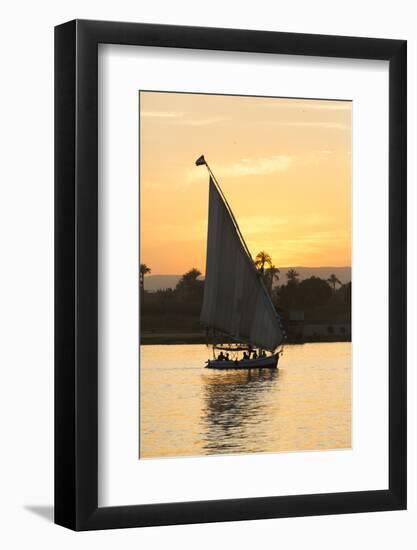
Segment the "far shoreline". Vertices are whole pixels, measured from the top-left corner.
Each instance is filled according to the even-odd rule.
[[[205,345],[209,343],[204,334],[198,333],[147,333],[141,335],[140,341],[140,345],[175,345],[198,344],[203,344]],[[325,343],[330,342],[351,342],[351,338],[350,335],[340,334],[329,334],[327,335],[310,335],[305,337],[301,336],[288,337],[283,344]]]

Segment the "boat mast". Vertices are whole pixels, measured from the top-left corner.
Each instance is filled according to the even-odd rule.
[[[223,200],[225,204],[229,214],[233,222],[243,246],[250,259],[253,260],[249,249],[240,230],[239,226],[236,220],[232,210],[213,172],[205,159],[204,155],[201,155],[196,162],[196,166],[205,165]]]
[[[281,330],[281,319],[276,310],[269,293],[266,287],[261,273],[257,270],[249,249],[240,230],[240,229],[232,210],[213,172],[205,159],[204,155],[202,155],[194,162],[198,166],[205,165],[208,171],[210,178],[221,197],[235,229],[240,242],[250,261],[251,267],[256,274],[263,291],[264,295],[269,303],[270,307],[274,314],[275,318],[278,322]],[[252,348],[252,344],[240,341],[235,337],[227,333],[227,336],[238,342],[243,343]],[[257,346],[261,349],[259,345]]]

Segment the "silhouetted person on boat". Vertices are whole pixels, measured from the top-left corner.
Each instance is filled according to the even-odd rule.
[[[225,360],[229,361],[229,353],[226,353],[225,358]]]
[[[243,360],[248,360],[250,358],[249,354],[245,351],[244,350],[243,356]]]
[[[219,357],[218,355],[217,360],[221,361],[225,360],[225,356],[224,356],[223,352],[220,352]]]
[[[258,358],[258,354],[257,354],[256,350],[254,350],[253,355],[253,359],[257,359]]]

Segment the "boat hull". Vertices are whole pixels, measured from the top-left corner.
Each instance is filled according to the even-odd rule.
[[[253,369],[274,368],[278,367],[279,352],[270,356],[253,359],[245,359],[233,361],[234,360],[209,360],[206,368],[222,370],[231,369]]]

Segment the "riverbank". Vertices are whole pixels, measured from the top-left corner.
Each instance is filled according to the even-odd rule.
[[[332,326],[334,325],[316,327],[311,325],[306,325],[302,331],[290,332],[285,343],[290,344],[329,342],[347,342],[351,341],[350,326],[348,331],[345,326],[343,331],[339,330],[343,327]],[[141,345],[182,344],[207,344],[205,332],[180,333],[168,332],[164,333],[150,332],[145,332],[141,334],[140,341]],[[333,328],[329,332],[329,326]]]

